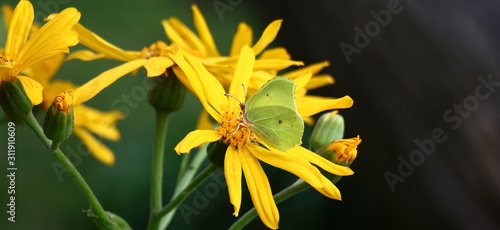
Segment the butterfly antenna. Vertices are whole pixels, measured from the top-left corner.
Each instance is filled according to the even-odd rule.
[[[229,96],[233,98],[239,102],[240,104],[244,104],[242,102],[235,97],[229,94],[224,94],[224,96]]]

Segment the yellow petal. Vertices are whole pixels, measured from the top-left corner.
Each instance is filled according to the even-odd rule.
[[[259,59],[263,60],[268,59],[288,60],[291,60],[291,56],[290,55],[286,49],[282,47],[278,47],[276,48],[268,49],[262,52],[262,53],[259,57]]]
[[[310,126],[313,126],[315,123],[315,119],[312,117],[303,117],[304,123]]]
[[[296,93],[297,95],[297,91],[306,91],[305,88],[305,87],[310,80],[312,76],[312,74],[310,73],[306,74],[305,74],[293,80],[294,84],[296,84],[297,85],[295,94]]]
[[[77,23],[72,29],[77,32],[80,43],[91,49],[100,53],[111,59],[122,61],[130,61],[138,58],[138,56],[131,53],[125,51],[120,48],[115,46],[81,25],[81,24]]]
[[[334,78],[331,75],[327,74],[323,74],[319,75],[316,75],[310,79],[305,87],[308,90],[316,89],[324,86],[334,84],[335,82]]]
[[[349,96],[345,96],[337,99],[321,100],[302,102],[297,101],[297,109],[299,114],[303,117],[308,117],[320,112],[327,110],[339,109],[352,107],[353,103],[353,101]]]
[[[116,126],[117,121],[123,118],[123,113],[120,111],[100,111],[84,105],[79,106],[74,108],[74,127],[78,126],[82,127],[98,136],[109,140],[116,141],[120,140],[120,133]]]
[[[327,61],[323,61],[323,62],[316,63],[309,65],[306,66],[293,71],[291,71],[285,74],[282,75],[290,79],[294,79],[300,76],[308,73],[312,73],[312,75],[316,75],[317,74],[324,68],[330,65],[331,64]]]
[[[203,16],[200,11],[196,5],[192,5],[193,14],[195,27],[207,51],[207,57],[220,56],[219,51],[218,51],[211,33]]]
[[[245,98],[246,94],[243,87],[247,87],[250,80],[251,74],[252,73],[255,61],[255,56],[252,50],[248,46],[244,46],[241,51],[241,53],[235,68],[234,76],[231,83],[229,90],[229,94],[238,99],[240,101],[229,99],[230,104],[231,108],[239,107],[240,102],[245,102]]]
[[[330,198],[333,199],[341,200],[341,194],[338,188],[329,180],[325,178],[322,179],[323,185],[323,187],[319,188],[314,187],[316,190],[325,196]]]
[[[66,8],[45,25],[40,28],[36,34],[29,39],[29,40],[19,53],[19,60],[22,64],[22,69],[27,68],[39,62],[44,61],[60,53],[68,53],[69,51],[68,47],[76,45],[78,42],[78,37],[75,31],[71,31],[73,25],[77,23],[80,18],[80,13],[74,8]]]
[[[275,77],[277,76],[273,75],[266,71],[260,70],[261,71],[256,71],[252,72],[248,88],[248,91],[246,96],[248,97],[254,93],[262,87],[266,82]]]
[[[169,55],[172,59],[178,66],[173,68],[177,76],[178,75],[183,76],[179,78],[185,85],[189,85],[192,93],[197,96],[207,112],[215,119],[219,122],[219,116],[217,110],[220,109],[220,105],[218,108],[213,108],[209,103],[206,98],[202,83],[200,81],[196,72],[186,60],[184,56],[180,50],[176,49],[177,50],[170,50]],[[183,71],[177,74],[179,68]],[[188,84],[183,80],[188,79]]]
[[[67,60],[71,60],[76,59],[84,61],[91,61],[101,59],[107,57],[103,54],[100,54],[93,52],[90,50],[79,50],[70,53],[67,58]]]
[[[196,95],[196,93],[193,89],[192,85],[190,84],[189,80],[186,75],[183,71],[179,66],[174,66],[170,69],[172,69],[175,75],[183,85],[195,95]]]
[[[74,105],[76,106],[90,99],[102,90],[107,87],[118,79],[125,75],[142,66],[146,63],[147,59],[140,59],[131,61],[109,70],[101,74],[75,90],[73,97]]]
[[[7,4],[3,4],[2,7],[3,18],[4,20],[5,26],[8,30],[12,16],[13,10],[11,6]]]
[[[244,46],[250,46],[252,45],[253,35],[251,27],[250,27],[245,23],[241,22],[238,26],[238,28],[236,34],[234,35],[230,51],[230,57],[236,56],[240,54],[241,48]]]
[[[255,65],[254,70],[276,70],[278,71],[284,69],[293,65],[297,66],[301,66],[305,64],[304,63],[300,61],[287,60],[269,59],[259,59],[255,61]]]
[[[83,129],[76,127],[74,129],[74,133],[85,145],[89,151],[96,159],[109,166],[110,166],[114,165],[115,161],[115,157],[112,151],[106,146],[99,141],[89,133]]]
[[[213,128],[213,124],[211,120],[210,119],[209,115],[206,110],[202,110],[199,116],[198,121],[196,128],[198,130],[209,130]]]
[[[77,88],[76,87],[73,83],[69,81],[56,80],[51,82],[43,89],[43,102],[42,104],[45,109],[48,109],[57,95],[68,90],[73,91]]]
[[[240,148],[238,152],[239,157],[246,181],[247,185],[249,191],[255,208],[260,218],[264,224],[268,227],[272,229],[277,229],[279,220],[279,213],[276,205],[274,201],[272,193],[268,179],[259,162],[246,148]]]
[[[188,48],[194,51],[198,51],[207,56],[207,52],[206,48],[202,42],[196,35],[192,30],[191,30],[177,18],[173,17],[169,19],[169,21],[172,26],[184,40],[187,43],[188,47],[184,47],[180,46],[183,48]]]
[[[312,186],[315,187],[321,187],[323,186],[320,178],[323,177],[320,171],[315,167],[311,165],[308,161],[295,158],[290,156],[286,153],[273,149],[269,148],[268,150],[259,146],[249,146],[249,152],[253,155],[260,160],[277,168],[279,168],[289,172],[301,178]]]
[[[5,47],[5,55],[12,60],[17,60],[18,56],[28,37],[33,21],[34,17],[34,13],[32,4],[28,1],[21,0],[18,4],[14,10],[12,14],[8,28],[8,34]]]
[[[173,44],[177,44],[180,47],[192,49],[185,39],[179,33],[171,24],[168,20],[162,20],[162,24],[166,34],[169,39]]]
[[[210,113],[212,117],[218,121],[219,117],[214,111],[215,110],[221,112],[221,106],[227,104],[227,99],[224,95],[225,91],[219,81],[210,73],[206,69],[200,62],[198,59],[191,55],[186,53],[185,52],[183,56],[181,51],[173,52],[170,56],[176,63],[186,74],[196,94],[204,106],[206,110]],[[184,56],[184,59],[181,57]]]
[[[36,81],[28,77],[22,76],[17,76],[17,78],[21,81],[25,91],[27,95],[31,101],[33,105],[37,105],[39,104],[43,101],[43,97],[42,93],[43,89],[42,85]]]
[[[189,153],[191,149],[195,148],[205,143],[207,143],[217,141],[222,137],[217,131],[213,130],[196,130],[187,134],[182,141],[177,144],[177,145],[174,149],[178,154],[185,153]]]
[[[234,206],[234,211],[233,215],[238,218],[238,216],[241,205],[242,190],[241,186],[242,178],[242,169],[237,150],[233,146],[229,146],[226,151],[224,162],[224,173],[226,181],[228,187],[228,191],[231,204]]]
[[[253,50],[255,54],[256,55],[260,54],[275,38],[281,26],[281,24],[283,20],[275,20],[266,27],[260,38],[257,42],[253,47]]]
[[[343,176],[351,175],[354,173],[350,168],[343,166],[338,165],[333,163],[311,151],[304,148],[300,146],[297,146],[287,151],[287,153],[294,157],[301,159],[303,159],[314,164],[323,169],[333,174]]]
[[[50,80],[55,74],[57,72],[64,61],[65,56],[62,52],[52,58],[45,61],[32,66],[30,69],[26,70],[27,75],[31,77],[33,79],[37,81],[44,87],[48,85]]]
[[[164,57],[153,57],[148,59],[148,60],[144,66],[146,68],[148,77],[155,77],[161,75],[165,73],[166,69],[174,65],[174,63],[171,59]]]

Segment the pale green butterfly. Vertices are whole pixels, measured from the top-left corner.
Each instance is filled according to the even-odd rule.
[[[257,137],[271,147],[281,151],[286,151],[302,143],[301,141],[304,129],[304,124],[303,120],[297,111],[294,94],[296,86],[291,79],[283,77],[275,77],[267,82],[244,103],[240,103],[241,108],[244,113],[243,120],[245,124]]]

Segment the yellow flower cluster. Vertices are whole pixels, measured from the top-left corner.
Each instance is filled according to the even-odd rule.
[[[283,20],[277,20],[270,23],[254,44],[252,28],[244,23],[240,23],[234,36],[229,55],[225,56],[220,54],[204,18],[197,6],[192,7],[195,32],[175,17],[161,21],[169,42],[159,41],[140,50],[126,51],[110,43],[79,23],[80,14],[75,8],[69,8],[49,17],[48,23],[41,27],[33,25],[33,7],[29,1],[21,0],[14,10],[7,6],[2,7],[9,32],[4,50],[0,56],[0,82],[20,80],[28,96],[34,105],[42,103],[46,109],[52,104],[66,113],[74,107],[74,133],[82,140],[97,159],[108,165],[114,164],[115,158],[111,150],[97,140],[91,133],[110,140],[116,141],[121,137],[115,123],[124,116],[120,111],[103,112],[81,105],[123,76],[144,67],[148,77],[175,77],[200,100],[205,109],[201,116],[199,127],[207,127],[190,132],[175,148],[176,153],[189,153],[191,149],[210,142],[220,141],[229,144],[224,159],[224,171],[231,203],[234,207],[234,215],[238,217],[242,196],[241,180],[244,175],[253,203],[263,223],[271,229],[278,229],[279,215],[268,180],[261,165],[261,161],[294,174],[328,197],[340,200],[342,196],[336,186],[321,173],[320,169],[333,174],[344,176],[354,174],[350,168],[338,165],[301,146],[297,146],[285,152],[274,149],[258,138],[239,120],[244,112],[238,103],[257,91],[269,80],[277,76],[278,72],[292,66],[303,66],[304,62],[292,60],[284,47],[267,48],[279,32]],[[329,98],[307,95],[310,90],[334,83],[333,76],[318,73],[329,64],[328,60],[303,67],[280,75],[293,80],[296,86],[295,99],[298,114],[309,124],[314,124],[312,116],[322,111],[352,107],[353,101],[349,96],[338,98]],[[65,59],[64,53],[70,53],[68,48],[79,43],[91,49],[71,52],[66,60],[77,59],[88,61],[105,58],[124,62],[123,64],[105,72],[78,87],[67,81],[51,80]],[[337,152],[336,161],[352,161],[356,156],[356,146],[361,142],[359,138],[334,142],[328,148]],[[220,126],[214,129],[206,114],[210,115]],[[226,92],[238,100],[226,98]],[[244,92],[240,85],[247,87]]]

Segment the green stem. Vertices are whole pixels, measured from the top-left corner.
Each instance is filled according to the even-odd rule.
[[[164,153],[166,138],[166,134],[169,121],[171,113],[163,112],[156,109],[156,127],[154,145],[152,160],[152,166],[151,189],[150,218],[154,213],[158,212],[162,207],[162,193],[163,171]]]
[[[207,152],[206,154],[208,144],[204,144],[198,151],[189,165],[189,167],[186,167],[182,178],[178,182],[173,195],[172,200],[176,198],[181,191],[183,191],[192,180],[201,165],[207,157]],[[165,216],[161,219],[160,229],[165,229],[167,228],[176,212],[177,206]],[[187,154],[183,154],[186,156]]]
[[[106,213],[102,206],[91,189],[82,176],[79,172],[71,162],[64,154],[60,149],[56,149],[52,151],[52,152],[55,157],[60,161],[67,171],[71,176],[79,187],[89,204],[90,204],[91,208],[95,214],[103,223],[107,223],[106,226],[114,226],[114,223]]]
[[[46,137],[44,133],[42,128],[37,121],[32,112],[29,112],[29,113],[22,117],[21,118],[32,130],[36,135],[42,142],[45,146],[45,147],[49,149],[51,147],[52,141]]]
[[[177,180],[176,185],[176,189],[183,178],[185,173],[187,169],[187,167],[189,162],[190,154],[182,154],[182,160],[180,166]]]
[[[21,118],[33,131],[36,135],[53,154],[60,162],[76,183],[84,195],[91,208],[95,214],[105,226],[112,226],[115,224],[106,213],[102,206],[99,202],[95,195],[82,176],[79,172],[71,162],[62,151],[58,148],[51,149],[51,145],[52,141],[47,138],[44,133],[42,127],[38,123],[32,113],[32,111],[25,116]]]
[[[295,182],[295,183],[273,196],[274,199],[276,203],[277,204],[311,187],[310,185],[301,179],[300,179]],[[253,208],[248,211],[235,222],[229,229],[230,230],[238,230],[242,229],[249,223],[258,215],[255,208]]]
[[[204,170],[181,192],[167,205],[157,213],[153,217],[148,229],[153,230],[160,229],[160,223],[163,218],[170,212],[181,204],[194,190],[219,169],[216,165],[211,164]]]

